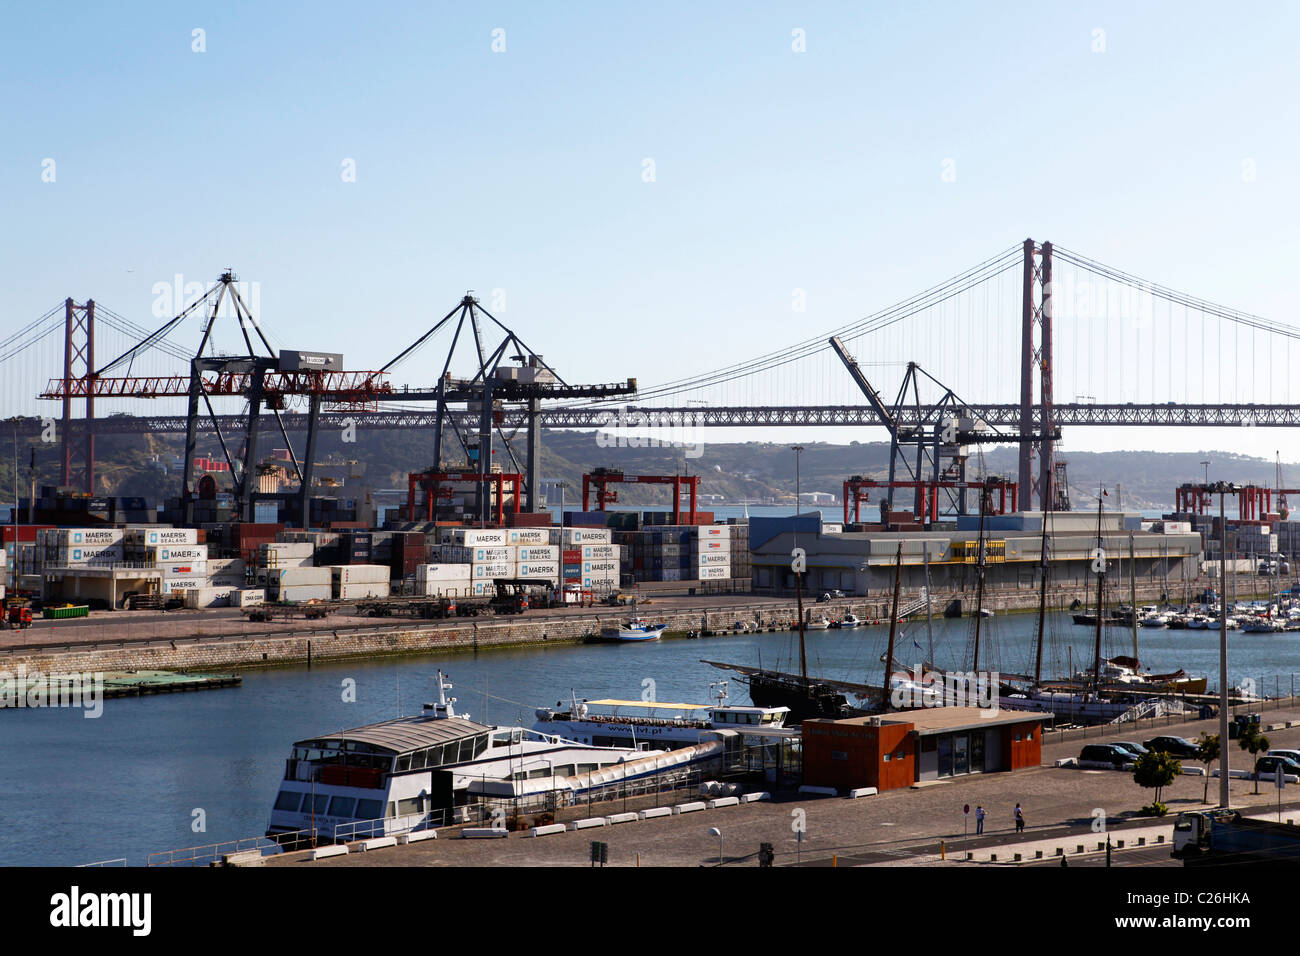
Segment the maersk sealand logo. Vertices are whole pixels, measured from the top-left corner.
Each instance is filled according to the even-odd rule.
[[[83,536],[81,532],[74,532],[73,539],[73,543],[79,544],[83,542]]]

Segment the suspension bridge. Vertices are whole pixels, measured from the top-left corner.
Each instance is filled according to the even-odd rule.
[[[527,431],[530,498],[538,429],[614,427],[883,427],[892,439],[891,472],[952,477],[951,464],[966,443],[1018,443],[1022,502],[1047,502],[1052,493],[1054,449],[1063,428],[1141,426],[1300,426],[1300,404],[1291,401],[1291,349],[1300,329],[1183,293],[1053,244],[1026,240],[930,288],[866,317],[746,359],[656,384],[571,385],[470,295],[377,371],[279,372],[271,339],[248,308],[230,271],[160,328],[152,330],[95,301],[61,303],[0,341],[0,393],[20,435],[39,434],[43,419],[58,418],[64,481],[93,488],[95,434],[186,433],[189,452],[198,430],[214,430],[239,473],[228,440],[252,455],[265,410],[283,434],[308,432],[307,468],[316,427],[425,430],[439,462],[449,428],[470,460],[498,434],[513,457],[506,432]],[[223,316],[239,323],[235,353],[217,351],[215,329]],[[393,384],[398,371],[425,379],[423,384]],[[496,346],[482,338],[492,325],[506,334]],[[197,328],[201,334],[197,350],[181,344]],[[431,342],[448,349],[429,362]],[[733,321],[725,331],[733,343],[739,330]],[[96,353],[115,357],[97,364]]]

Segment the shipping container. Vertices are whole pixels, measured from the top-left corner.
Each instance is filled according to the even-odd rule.
[[[266,599],[265,589],[259,588],[244,588],[232,592],[230,596],[231,606],[240,607],[258,606],[264,604]]]
[[[334,566],[330,568],[332,580],[335,584],[388,583],[390,579],[390,570],[387,566],[357,564],[353,565]]]
[[[296,585],[282,588],[273,596],[269,588],[267,592],[267,599],[280,603],[300,603],[310,601],[329,601],[332,596],[332,590],[329,584],[323,585]]]
[[[378,581],[340,583],[334,595],[337,600],[355,600],[367,598],[388,597],[390,592],[390,585],[388,580]]]

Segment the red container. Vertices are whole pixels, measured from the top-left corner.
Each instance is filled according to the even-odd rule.
[[[562,549],[562,562],[568,564],[580,563],[582,560],[582,553],[581,549]]]

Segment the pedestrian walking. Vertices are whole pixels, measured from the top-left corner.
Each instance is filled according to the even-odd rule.
[[[1024,815],[1020,804],[1017,802],[1014,812],[1016,832],[1019,833],[1023,832],[1025,825]]]
[[[975,813],[977,828],[977,835],[982,834],[986,813],[982,805],[977,805]]]

